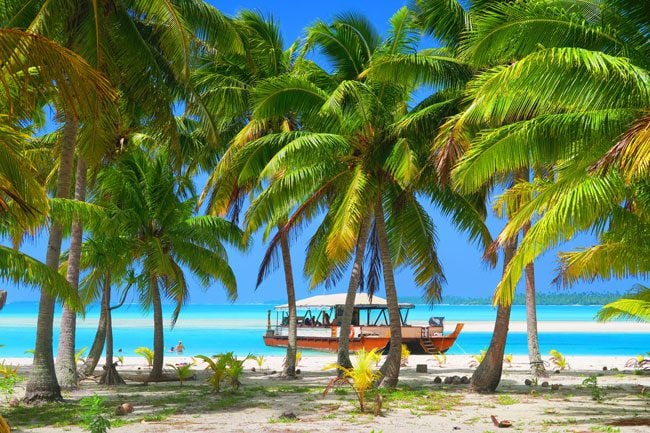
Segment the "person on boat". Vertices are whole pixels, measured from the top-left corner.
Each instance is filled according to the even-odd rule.
[[[185,349],[184,345],[183,345],[182,341],[179,341],[175,349],[176,352],[179,353],[183,353]]]
[[[310,317],[306,317],[308,318],[305,318],[304,323],[305,326],[312,326],[312,321]]]
[[[330,317],[328,313],[327,312],[323,312],[323,325],[325,326],[329,326],[330,324]]]

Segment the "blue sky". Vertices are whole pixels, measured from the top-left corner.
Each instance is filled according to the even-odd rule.
[[[354,2],[339,0],[295,2],[276,0],[225,1],[208,0],[225,13],[231,15],[243,9],[255,9],[273,16],[279,24],[287,46],[303,34],[304,28],[318,19],[328,20],[338,13],[351,11],[362,13],[372,21],[380,32],[385,32],[388,27],[388,20],[394,12],[406,3],[398,1],[380,1],[358,0]],[[468,243],[465,236],[454,229],[438,211],[430,207],[431,214],[437,227],[439,256],[442,262],[447,280],[443,295],[478,297],[490,296],[499,279],[502,264],[493,269],[486,267],[481,260],[481,253],[477,247]],[[258,236],[251,250],[245,254],[234,251],[230,252],[230,262],[236,273],[238,284],[239,302],[245,303],[284,299],[284,275],[280,268],[273,274],[255,291],[257,269],[266,248]],[[307,284],[302,272],[306,244],[315,227],[310,227],[291,245],[298,298],[308,295]],[[537,286],[539,291],[553,291],[557,289],[551,285],[557,265],[554,251],[542,256],[537,263]],[[220,303],[227,302],[223,289],[217,285],[206,291],[202,290],[197,282],[190,277],[192,303]],[[586,291],[627,291],[636,280],[624,280],[577,285],[573,290]],[[399,271],[396,279],[399,295],[404,296],[418,296],[421,292],[413,286],[410,270]],[[24,244],[23,251],[40,259],[44,259],[47,238],[43,235]],[[22,287],[18,289],[7,283],[10,293],[9,302],[37,300],[38,296],[35,291]],[[589,245],[594,241],[590,236],[581,236],[564,248]],[[492,216],[488,221],[491,232],[496,235],[504,224]],[[347,286],[344,279],[336,291],[344,291]],[[203,186],[200,179],[197,185],[199,189]],[[315,293],[323,293],[324,289],[317,289]],[[426,41],[427,46],[434,41]]]

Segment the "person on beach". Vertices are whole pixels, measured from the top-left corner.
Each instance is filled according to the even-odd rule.
[[[175,347],[173,346],[170,347],[170,352],[175,352]]]
[[[183,353],[185,349],[184,345],[183,345],[182,341],[179,341],[175,349],[176,352],[179,353]]]

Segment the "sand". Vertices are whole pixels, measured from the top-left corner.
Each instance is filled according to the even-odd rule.
[[[323,371],[322,367],[335,361],[334,355],[302,357],[299,366],[301,372],[299,380],[285,380],[272,372],[281,370],[282,358],[266,357],[261,371],[254,360],[247,361],[241,389],[236,393],[213,394],[205,384],[205,373],[200,366],[195,367],[198,378],[182,387],[176,382],[143,385],[134,383],[115,389],[101,387],[91,380],[84,381],[79,389],[65,394],[67,402],[74,402],[84,396],[95,394],[105,395],[115,407],[120,402],[133,402],[136,411],[120,420],[121,425],[109,431],[136,433],[189,432],[357,432],[412,433],[418,430],[445,432],[494,432],[499,429],[491,421],[490,416],[510,420],[515,432],[650,432],[650,375],[637,372],[625,366],[629,358],[567,356],[571,369],[540,379],[537,386],[526,386],[523,381],[529,378],[527,356],[514,356],[512,364],[504,366],[504,374],[497,393],[492,395],[479,395],[468,392],[467,385],[434,384],[435,377],[472,376],[471,356],[457,355],[449,356],[441,367],[432,356],[411,356],[407,366],[402,369],[400,387],[404,391],[384,398],[381,415],[360,413],[353,393],[349,391],[332,392],[323,398],[322,391],[333,376],[332,371]],[[47,426],[32,428],[24,423],[13,431],[50,433],[62,431],[79,432],[83,430],[77,426],[54,426],[58,420],[52,419]],[[149,371],[140,358],[127,358],[119,370],[124,376],[143,375]],[[602,402],[593,401],[593,391],[582,385],[584,378],[598,373],[598,392],[604,397]],[[29,359],[6,359],[10,363],[21,363],[23,372],[28,370]],[[166,363],[190,362],[190,357],[166,357]],[[427,364],[428,373],[415,373],[416,364]],[[5,404],[0,410],[11,422],[11,413]],[[542,380],[560,387],[556,390],[541,386]],[[287,413],[295,414],[296,420],[281,418]],[[619,426],[610,423],[642,424]]]

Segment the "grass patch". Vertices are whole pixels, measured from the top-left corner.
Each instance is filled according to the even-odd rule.
[[[409,409],[418,413],[429,413],[453,410],[462,402],[464,396],[456,394],[452,394],[436,391],[432,391],[424,389],[416,389],[407,388],[388,391],[380,391],[384,397],[383,404],[384,408],[391,406],[395,406],[399,408]]]
[[[497,398],[497,403],[500,405],[513,405],[519,403],[519,400],[509,395],[505,394],[503,395],[499,395]]]

